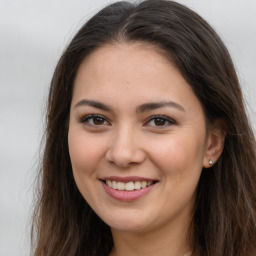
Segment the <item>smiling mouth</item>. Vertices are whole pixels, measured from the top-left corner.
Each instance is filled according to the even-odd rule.
[[[157,182],[158,181],[134,181],[124,182],[116,181],[106,180],[102,180],[107,186],[113,189],[121,191],[130,191],[139,190],[150,186]]]

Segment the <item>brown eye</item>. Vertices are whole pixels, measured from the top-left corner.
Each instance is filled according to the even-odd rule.
[[[103,125],[105,121],[102,117],[94,117],[96,118],[92,118],[93,124],[96,125]]]
[[[152,121],[154,121],[155,126],[164,126],[165,125],[167,121],[165,119],[161,118],[156,118]]]
[[[166,116],[162,116],[160,115],[158,116],[154,116],[150,118],[146,124],[146,126],[157,127],[162,128],[167,127],[171,125],[174,125],[175,123],[175,121],[170,118]]]
[[[81,122],[87,124],[91,126],[100,126],[109,125],[109,123],[103,116],[99,115],[88,115],[81,119]]]

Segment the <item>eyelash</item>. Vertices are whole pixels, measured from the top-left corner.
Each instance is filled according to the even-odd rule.
[[[147,119],[147,120],[143,126],[149,126],[158,127],[159,129],[167,127],[171,125],[175,125],[176,123],[174,120],[166,116],[162,115],[154,115]],[[110,123],[104,116],[96,114],[91,114],[86,116],[85,116],[79,121],[82,123],[86,123],[90,126],[92,126],[96,127],[97,126],[101,127],[106,125],[110,125]],[[148,124],[152,121],[154,121],[156,122],[157,118],[159,122],[164,122],[164,125],[150,125]],[[95,122],[97,117],[98,118],[104,123],[102,124],[96,124],[94,123],[92,124],[88,121],[93,120],[91,121]],[[165,123],[167,122],[168,124]]]
[[[164,121],[165,124],[163,125],[159,125],[161,126],[154,125],[154,127],[163,128],[167,127],[168,126],[176,124],[176,122],[172,119],[164,115],[156,115],[151,117],[147,120],[146,125],[147,127],[148,125],[148,123],[152,121],[156,121],[158,119],[162,121]],[[166,122],[168,123],[166,126]]]
[[[90,114],[92,115],[83,116],[85,117],[81,118],[80,122],[82,123],[86,123],[91,126],[100,126],[107,125],[111,124],[109,122],[104,116],[96,114]],[[89,121],[92,120],[92,121],[94,120],[95,122],[96,118],[100,118],[103,122],[107,122],[107,124],[102,124],[98,125],[94,123],[95,124],[90,124]]]

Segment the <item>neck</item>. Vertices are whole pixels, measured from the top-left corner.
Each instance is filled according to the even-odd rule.
[[[189,224],[190,223],[186,223],[181,226],[180,223],[173,225],[166,225],[160,229],[148,231],[148,230],[137,232],[123,231],[112,229],[112,233],[114,242],[114,247],[110,255],[111,256],[138,256],[145,255],[149,256],[153,255],[170,256],[183,256],[190,250],[192,242],[192,238],[188,236]]]

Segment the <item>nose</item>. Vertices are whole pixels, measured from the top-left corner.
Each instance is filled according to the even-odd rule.
[[[116,133],[112,134],[108,149],[106,153],[106,157],[107,161],[119,167],[125,168],[142,163],[143,163],[146,157],[146,153],[143,149],[143,143],[139,136],[136,136],[136,132],[135,131],[131,129],[126,127],[127,128],[119,129]]]

